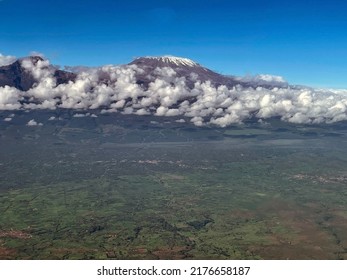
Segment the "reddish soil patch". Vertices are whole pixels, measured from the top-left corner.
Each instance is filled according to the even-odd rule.
[[[319,247],[311,247],[310,245],[306,246],[300,245],[283,244],[279,245],[272,245],[252,246],[247,249],[255,255],[260,255],[262,259],[270,259],[274,260],[278,259],[299,260],[312,260],[316,259],[317,260],[332,259],[334,258],[333,254],[329,254]]]
[[[268,221],[267,213],[272,213],[279,225],[288,229],[288,233],[281,234],[273,232],[271,238],[273,241],[273,245],[263,246],[252,246],[250,250],[265,259],[337,259],[336,252],[341,251],[341,247],[337,244],[335,239],[331,232],[317,223],[322,218],[322,214],[319,214],[315,211],[308,211],[307,207],[303,208],[293,203],[289,203],[280,199],[271,199],[263,204],[258,210],[258,215]],[[271,221],[268,224],[270,230],[276,226]]]
[[[2,237],[6,237],[22,239],[29,239],[33,236],[25,232],[17,230],[11,230],[9,231],[0,231],[0,238]]]
[[[85,248],[81,247],[82,248],[49,248],[50,253],[47,259],[71,259],[71,255],[74,258],[83,259],[88,258],[89,254],[91,256],[96,254],[99,251],[96,249]]]
[[[171,260],[178,259],[183,259],[187,257],[187,252],[192,249],[188,246],[175,246],[171,248],[161,248],[157,250],[152,252],[152,255],[156,256],[159,259]]]
[[[148,252],[148,250],[144,248],[136,248],[138,249],[134,249],[133,252],[135,254],[141,254],[141,255],[149,253]]]
[[[1,260],[12,259],[16,256],[16,250],[4,247],[0,247],[0,258]]]
[[[59,254],[76,253],[81,254],[91,252],[95,252],[99,251],[97,249],[93,249],[77,248],[52,248],[52,252]]]

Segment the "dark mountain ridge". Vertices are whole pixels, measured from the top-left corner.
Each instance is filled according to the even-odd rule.
[[[7,86],[14,87],[20,90],[25,91],[29,90],[34,86],[37,81],[32,74],[32,73],[23,67],[23,60],[30,60],[34,66],[40,61],[44,61],[43,57],[37,56],[31,56],[29,57],[19,59],[12,63],[12,64],[0,67],[0,87]],[[69,82],[70,81],[74,81],[76,77],[76,74],[69,72],[57,69],[53,66],[50,65],[54,74],[53,74],[57,81],[57,85]]]

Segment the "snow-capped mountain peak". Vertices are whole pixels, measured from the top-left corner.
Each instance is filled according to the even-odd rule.
[[[189,67],[199,66],[198,63],[197,63],[190,59],[186,58],[172,56],[166,55],[168,56],[150,57],[146,57],[146,58],[158,60],[163,62],[168,63],[174,64],[178,66],[191,66]]]
[[[135,65],[142,69],[142,73],[138,73],[137,76],[138,81],[139,81],[146,86],[152,81],[148,81],[148,77],[155,77],[156,69],[161,68],[167,67],[172,68],[175,72],[177,77],[185,77],[188,87],[193,87],[196,80],[203,81],[201,82],[210,81],[214,85],[225,85],[229,87],[236,85],[236,81],[234,78],[221,75],[221,74],[214,72],[192,60],[187,58],[178,57],[169,55],[163,56],[149,56],[139,57],[130,63],[130,65]]]
[[[164,55],[166,56],[150,56],[140,57],[135,60],[136,61],[146,61],[154,63],[158,63],[162,65],[166,64],[171,66],[182,67],[201,67],[199,64],[190,59],[186,58],[179,57],[168,55]]]

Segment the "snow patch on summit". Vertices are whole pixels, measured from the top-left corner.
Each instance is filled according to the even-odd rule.
[[[153,56],[148,56],[144,58],[160,61],[165,63],[174,64],[178,66],[184,66],[193,67],[200,66],[199,64],[190,59],[186,58],[172,56],[166,55],[168,56],[161,56],[157,57]]]

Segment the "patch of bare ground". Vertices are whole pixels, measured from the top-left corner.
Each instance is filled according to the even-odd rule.
[[[188,253],[192,248],[189,246],[176,246],[172,247],[166,247],[160,248],[151,252],[155,257],[159,259],[170,260],[170,259],[173,260],[184,259],[188,257]]]
[[[335,253],[341,251],[341,247],[337,243],[331,232],[322,227],[317,222],[319,219],[319,214],[306,208],[304,209],[295,204],[284,201],[280,199],[275,198],[265,202],[258,210],[258,214],[265,219],[269,212],[274,217],[268,223],[269,228],[268,232],[273,243],[272,245],[253,246],[249,250],[265,259],[337,259],[337,254]],[[275,230],[280,226],[283,230],[281,231]]]
[[[166,179],[179,180],[183,180],[187,177],[181,175],[173,174],[164,174],[166,175],[162,177],[162,179]]]
[[[319,260],[330,259],[333,257],[328,255],[319,247],[309,247],[311,246],[306,247],[288,244],[282,244],[280,245],[273,245],[251,246],[248,249],[248,251],[255,255],[259,255],[262,259],[275,260],[289,259],[296,260],[303,260],[307,259],[310,260],[315,259]]]
[[[347,183],[347,175],[343,174],[343,175],[334,176],[328,175],[315,175],[301,174],[297,174],[291,177],[294,179],[303,180],[309,180],[313,182],[314,183]]]
[[[144,248],[137,248],[135,249],[134,250],[133,248],[132,253],[142,255],[144,255],[148,253],[148,250]]]
[[[15,249],[8,248],[0,246],[0,260],[5,260],[14,259],[17,253]]]
[[[86,259],[90,258],[87,256],[91,255],[95,255],[98,251],[97,249],[83,248],[84,247],[78,248],[67,248],[61,247],[63,248],[51,248],[50,251],[50,255],[47,259],[68,259],[71,257],[69,256],[74,256],[78,258],[79,259]]]
[[[237,209],[227,213],[232,217],[236,219],[251,219],[255,217],[255,213],[249,210]]]
[[[51,252],[52,251],[54,253],[60,254],[73,253],[77,253],[81,254],[89,252],[95,252],[99,251],[97,249],[81,248],[52,248]]]
[[[144,260],[149,259],[153,259],[157,258],[153,256],[148,249],[141,247],[137,248],[130,249],[128,255],[128,259],[139,259]]]
[[[0,231],[0,238],[3,237],[15,238],[22,239],[29,239],[33,236],[23,231],[17,230],[12,230],[12,229],[8,231]]]
[[[321,226],[331,233],[331,234],[334,238],[336,244],[339,246],[340,250],[337,250],[336,253],[337,254],[339,259],[346,259],[347,255],[347,219],[345,215],[345,213],[341,213],[341,211],[337,209],[331,209],[329,213],[328,219],[324,220],[321,224]]]

